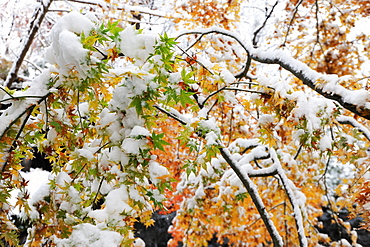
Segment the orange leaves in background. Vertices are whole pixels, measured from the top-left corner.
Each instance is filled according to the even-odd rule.
[[[215,26],[221,26],[222,28],[229,29],[235,25],[239,20],[240,0],[229,0],[225,1],[221,0],[190,0],[189,2],[183,3],[179,6],[176,6],[176,15],[174,15],[174,23],[186,22],[184,23],[191,28],[194,26],[203,28]]]

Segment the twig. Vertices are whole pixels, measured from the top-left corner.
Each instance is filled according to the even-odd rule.
[[[362,125],[353,118],[345,116],[339,116],[338,118],[337,116],[337,121],[342,124],[347,124],[352,126],[362,133],[369,142],[370,140],[370,132],[366,127]]]
[[[266,17],[263,23],[254,33],[254,34],[253,38],[252,43],[255,48],[257,47],[257,38],[258,34],[265,26],[268,20],[271,16],[274,10],[274,9],[277,5],[279,1],[280,0],[277,0],[273,6],[272,7],[270,12]]]
[[[292,25],[296,15],[298,11],[299,6],[302,4],[303,0],[300,0],[295,7],[293,14],[293,15],[288,26],[288,28],[287,32],[285,36],[284,42],[283,42],[282,46],[286,46],[285,45],[287,41],[288,36]]]
[[[187,122],[179,117],[180,116],[177,116],[173,113],[168,111],[161,107],[157,105],[154,105],[153,107],[165,114],[176,120],[182,124],[183,125],[187,125]]]
[[[156,16],[165,18],[169,18],[169,17],[157,13],[153,11],[147,10],[144,9],[139,7],[131,6],[124,4],[120,5],[122,6],[115,6],[114,8],[118,9],[116,10],[121,10],[129,12],[130,11],[138,12],[142,14],[147,14],[152,16]],[[78,0],[69,0],[69,1],[78,3],[94,5],[98,6],[101,8],[105,8],[99,3],[94,1]]]
[[[34,15],[35,17],[33,21],[30,23],[32,23],[30,31],[28,36],[25,40],[25,41],[22,45],[20,52],[16,59],[13,63],[12,67],[9,72],[5,82],[4,83],[5,87],[11,88],[12,84],[16,80],[18,72],[23,61],[33,41],[36,34],[39,29],[44,18],[53,0],[45,0],[40,2],[40,6],[36,11]]]

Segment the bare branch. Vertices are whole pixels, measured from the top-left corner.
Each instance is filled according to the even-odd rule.
[[[259,32],[265,27],[268,20],[271,16],[276,6],[279,2],[279,0],[277,0],[273,6],[272,6],[271,10],[267,16],[266,17],[263,23],[254,33],[252,43],[254,47],[257,47],[257,37]]]
[[[35,16],[31,23],[31,25],[28,37],[25,40],[16,59],[13,63],[12,67],[9,72],[6,80],[3,84],[10,89],[13,83],[17,78],[17,75],[21,65],[31,45],[36,34],[39,29],[44,18],[53,0],[45,0],[47,1],[42,1],[40,2],[40,6],[35,12],[34,16]]]
[[[122,10],[128,12],[132,12],[130,11],[137,12],[138,12],[142,14],[147,14],[149,15],[167,18],[169,18],[164,15],[158,13],[158,11],[153,11],[149,9],[144,8],[139,6],[131,6],[126,4],[122,4],[119,6],[114,7],[118,10]],[[94,5],[104,8],[106,6],[102,6],[101,3],[95,1],[81,0],[69,0],[70,2],[74,2],[78,3]]]
[[[296,15],[298,11],[299,6],[302,4],[303,0],[300,0],[295,7],[293,14],[293,15],[288,26],[288,29],[286,33],[284,41],[282,45],[282,46],[286,46],[285,45],[287,41],[290,30]]]

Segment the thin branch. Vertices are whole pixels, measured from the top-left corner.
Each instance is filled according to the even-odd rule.
[[[273,52],[268,52],[258,49],[254,49],[244,44],[237,36],[237,35],[229,31],[219,28],[210,28],[197,31],[185,32],[177,36],[177,39],[185,35],[198,34],[202,36],[214,33],[221,34],[232,38],[239,43],[249,56],[255,61],[266,64],[275,64],[279,65],[286,70],[290,72],[299,79],[307,86],[326,98],[337,102],[346,109],[366,119],[370,120],[370,109],[366,105],[368,104],[358,104],[356,100],[356,96],[352,97],[348,97],[348,95],[354,92],[367,92],[364,90],[350,90],[340,85],[333,82],[333,77],[330,75],[324,75],[310,68],[305,64],[294,58],[288,55],[282,50],[278,49],[272,53]],[[320,79],[327,81],[327,84],[319,85],[315,82]],[[370,100],[370,93],[369,98]]]
[[[341,124],[347,124],[352,126],[362,133],[369,142],[370,140],[370,131],[364,126],[355,120],[354,118],[346,116],[338,116],[336,120]]]
[[[51,93],[49,93],[42,97],[41,97],[39,101],[36,102],[38,103],[32,104],[28,107],[16,117],[15,116],[14,120],[10,122],[12,123],[7,124],[7,126],[3,132],[2,134],[1,132],[0,140],[4,137],[6,133],[20,118],[27,113],[29,109],[34,106],[39,104],[43,102]],[[2,124],[4,124],[3,122]]]
[[[156,16],[166,18],[170,18],[166,16],[158,13],[149,9],[144,9],[143,7],[135,6],[131,6],[126,4],[122,4],[119,6],[115,6],[114,8],[118,10],[122,10],[128,12],[132,12],[130,11],[137,12],[138,12],[142,14],[147,14],[152,16]],[[98,2],[94,1],[80,0],[69,0],[70,2],[74,2],[79,3],[93,5],[101,7],[99,8],[103,8],[106,6],[101,6],[103,5]]]
[[[190,61],[193,61],[200,65],[202,67],[206,70],[212,75],[214,75],[214,73],[203,64],[199,61],[198,60],[193,58],[192,56],[187,53],[187,51],[186,51],[179,46],[177,44],[176,47],[180,49],[183,53],[184,54],[192,60]]]
[[[168,111],[161,107],[157,105],[154,105],[153,107],[170,117],[176,120],[183,125],[187,125],[189,123],[183,119],[181,119],[181,116],[177,116],[175,113],[171,112]]]
[[[279,0],[277,0],[273,6],[272,7],[270,12],[266,17],[263,23],[254,33],[254,34],[253,38],[252,43],[254,47],[257,47],[257,37],[259,32],[264,28],[267,23],[268,20],[271,16],[275,8],[279,2]]]
[[[233,88],[227,87],[225,86],[214,92],[208,95],[201,104],[202,108],[209,99],[213,96],[219,93],[224,90],[239,91],[247,92],[251,93],[255,93],[263,95],[268,95],[268,94],[264,92],[258,91],[247,89],[237,88]]]
[[[302,4],[303,0],[300,0],[297,4],[294,10],[293,15],[288,26],[288,28],[287,32],[285,36],[284,42],[283,42],[282,46],[286,46],[285,45],[287,41],[290,30],[296,15],[298,11],[299,6]]]
[[[293,188],[296,189],[294,184],[289,180],[284,171],[279,160],[278,159],[275,150],[271,149],[270,148],[270,153],[274,161],[274,165],[276,165],[277,169],[278,175],[283,186],[287,196],[293,208],[294,218],[298,234],[298,236],[299,242],[301,247],[305,247],[309,245],[308,244],[307,239],[305,235],[302,216],[302,212],[300,208],[299,207]]]
[[[9,72],[6,80],[3,84],[10,89],[13,83],[17,78],[17,75],[23,61],[33,41],[36,34],[39,29],[44,18],[53,0],[45,0],[40,2],[40,6],[36,11],[34,15],[35,17],[33,21],[32,22],[28,37],[26,38],[24,43],[23,43],[19,54],[16,59],[13,63],[12,67]]]
[[[244,186],[247,190],[261,217],[267,229],[275,247],[284,245],[281,237],[279,233],[271,220],[269,215],[261,199],[258,195],[259,193],[256,186],[250,178],[246,175],[241,172],[237,163],[233,160],[231,155],[227,149],[222,147],[219,149],[222,156],[230,166],[242,182]]]

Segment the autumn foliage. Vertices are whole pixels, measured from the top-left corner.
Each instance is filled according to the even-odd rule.
[[[30,224],[27,246],[61,246],[110,244],[124,246],[134,246],[134,223],[138,221],[149,227],[154,223],[150,216],[155,210],[163,214],[177,212],[169,231],[173,237],[167,245],[175,247],[181,242],[187,246],[207,246],[207,242],[214,237],[233,246],[339,246],[319,231],[318,217],[322,214],[322,206],[328,207],[334,216],[342,209],[348,210],[353,217],[363,216],[363,228],[369,228],[369,140],[370,95],[367,91],[368,72],[362,68],[369,59],[367,35],[356,31],[356,25],[369,11],[369,1],[275,1],[262,7],[246,1],[192,0],[185,3],[175,2],[168,17],[133,4],[130,8],[118,1],[106,1],[104,6],[94,3],[82,3],[85,15],[74,12],[67,14],[57,13],[59,19],[50,33],[51,43],[45,54],[48,65],[19,91],[1,87],[0,104],[9,104],[0,116],[0,239],[17,246],[17,229],[9,218],[15,207]],[[35,147],[44,154],[52,165],[52,172],[47,183],[35,194],[30,196],[26,181],[20,173],[22,160],[32,158]],[[153,16],[171,21],[170,34],[152,35],[147,29]],[[353,245],[357,241],[352,228],[338,220],[347,230]],[[8,201],[15,190],[19,191],[14,206]],[[78,236],[85,232],[94,232],[81,242]],[[250,18],[245,22],[243,9],[250,11]],[[182,32],[174,38],[171,34],[177,30]],[[137,23],[145,27],[137,31]]]

